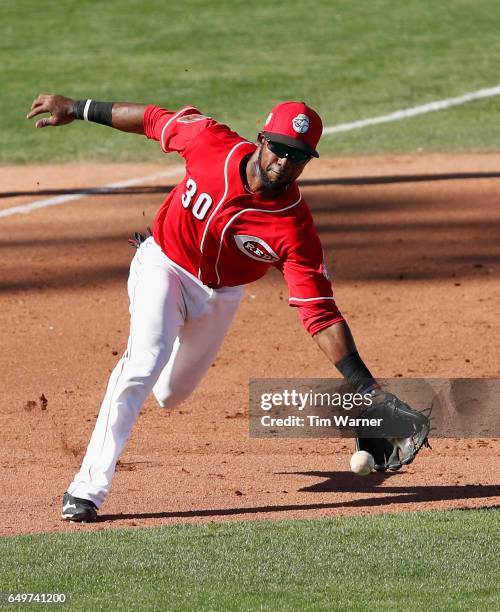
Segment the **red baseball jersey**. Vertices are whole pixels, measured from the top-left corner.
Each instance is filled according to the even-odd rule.
[[[255,152],[256,145],[245,140],[227,126],[201,114],[195,107],[186,107],[176,112],[148,105],[144,118],[144,132],[148,138],[158,140],[164,153],[176,151],[186,160],[186,173],[184,179],[165,199],[154,220],[154,238],[169,258],[210,287],[235,286],[249,283],[261,278],[272,265],[281,271],[288,285],[290,306],[298,307],[302,323],[308,332],[313,334],[343,319],[335,303],[323,259],[323,251],[308,207],[295,182],[273,200],[265,200],[248,190],[242,177],[241,168],[244,158]]]

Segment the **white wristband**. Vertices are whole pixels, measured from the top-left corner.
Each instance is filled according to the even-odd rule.
[[[87,99],[85,104],[83,114],[83,118],[85,121],[89,121],[88,118],[88,112],[90,105],[92,101],[91,99]]]

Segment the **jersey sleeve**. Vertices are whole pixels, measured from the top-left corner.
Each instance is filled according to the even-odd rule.
[[[156,106],[147,106],[144,117],[144,133],[150,139],[158,140],[162,149],[165,153],[176,151],[184,157],[186,157],[190,145],[198,135],[210,125],[215,123],[213,119],[201,114],[199,110],[192,106],[185,107],[178,111],[172,111]]]
[[[282,272],[287,283],[289,294],[289,305],[298,308],[301,321],[306,330],[312,335],[327,327],[344,320],[334,300],[332,288],[324,261],[323,251],[311,218],[302,228],[295,241],[295,247],[291,249],[282,266]]]

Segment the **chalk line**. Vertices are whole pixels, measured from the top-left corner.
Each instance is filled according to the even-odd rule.
[[[82,189],[82,192],[74,194],[64,194],[46,199],[37,200],[28,204],[7,208],[0,211],[0,217],[6,217],[17,214],[26,214],[38,209],[58,205],[72,201],[81,199],[87,196],[102,193],[143,183],[163,178],[171,177],[179,174],[184,171],[184,166],[177,165],[167,170],[150,175],[112,183],[100,187],[94,188]]]
[[[460,96],[445,99],[428,103],[407,109],[401,110],[385,115],[327,127],[323,130],[323,135],[328,135],[336,133],[349,131],[369,126],[400,120],[435,111],[437,111],[464,104],[476,100],[500,95],[500,84],[498,86],[487,88],[464,94]]]

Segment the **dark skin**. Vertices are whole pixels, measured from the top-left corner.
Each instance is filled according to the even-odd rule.
[[[279,158],[268,148],[266,139],[259,134],[256,151],[248,158],[245,169],[247,184],[250,190],[265,199],[272,199],[281,193],[300,176],[308,162],[296,164],[288,158]],[[34,101],[27,116],[28,120],[43,113],[50,113],[49,117],[38,119],[35,124],[36,128],[67,125],[75,120],[73,109],[76,100],[59,95],[41,94]],[[347,322],[343,321],[315,333],[314,340],[332,363],[336,363],[346,356],[357,350]],[[147,105],[130,103],[114,103],[112,110],[112,127],[121,131],[144,135],[143,121]]]

